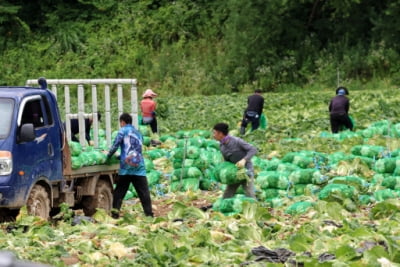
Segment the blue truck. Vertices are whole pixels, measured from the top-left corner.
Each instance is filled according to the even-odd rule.
[[[52,212],[56,212],[62,203],[67,203],[70,207],[83,209],[85,215],[92,216],[98,207],[109,211],[112,207],[113,182],[117,176],[118,165],[104,165],[88,166],[77,169],[71,169],[71,154],[68,143],[70,139],[67,135],[57,102],[57,97],[51,90],[47,89],[48,85],[46,79],[38,79],[39,87],[25,86],[6,86],[0,87],[0,113],[2,117],[0,121],[0,221],[6,220],[17,215],[21,207],[26,206],[29,214],[35,215],[47,219]],[[110,122],[110,112],[107,111],[106,117]],[[110,129],[110,123],[106,124]]]

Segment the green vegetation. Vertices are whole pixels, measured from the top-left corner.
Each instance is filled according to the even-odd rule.
[[[259,87],[269,91],[296,90],[300,88],[335,88],[339,82],[353,88],[385,88],[391,85],[397,85],[399,80],[399,48],[400,25],[399,21],[400,1],[343,0],[325,1],[236,0],[192,1],[145,0],[139,1],[94,0],[48,1],[43,0],[21,1],[4,0],[0,5],[0,85],[22,85],[29,78],[44,76],[48,78],[94,78],[109,77],[138,79],[140,88],[152,87],[164,95],[220,94],[235,91],[243,92]]]

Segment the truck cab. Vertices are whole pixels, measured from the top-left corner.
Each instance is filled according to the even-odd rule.
[[[3,117],[0,121],[0,207],[14,208],[18,208],[26,204],[30,195],[32,190],[38,191],[42,194],[46,195],[46,188],[51,187],[52,184],[58,183],[63,179],[62,172],[62,146],[63,130],[55,99],[50,90],[36,89],[26,87],[0,87],[0,112]],[[38,185],[32,188],[32,184]]]

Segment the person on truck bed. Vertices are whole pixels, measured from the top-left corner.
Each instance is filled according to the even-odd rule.
[[[77,142],[79,142],[79,138],[75,135],[78,135],[79,133],[79,120],[77,119],[72,119],[70,120],[71,130],[71,140]],[[84,122],[85,122],[85,138],[90,145],[92,145],[90,134],[91,127],[93,122],[93,118],[86,118]],[[100,112],[96,113],[98,114],[97,116],[99,123],[101,120],[101,114]]]
[[[120,148],[120,162],[119,177],[117,181],[113,196],[113,209],[111,214],[113,218],[118,218],[120,209],[122,205],[123,199],[131,183],[132,183],[139,197],[145,214],[147,216],[153,217],[152,207],[148,183],[146,176],[146,172],[144,160],[142,153],[142,149],[143,137],[137,129],[132,124],[132,117],[127,113],[122,113],[119,118],[121,127],[107,155],[107,160],[109,160],[114,153]]]
[[[156,111],[155,113],[156,107],[156,102],[152,99],[158,95],[151,90],[152,89],[147,89],[143,94],[142,96],[143,98],[141,102],[140,101],[140,106],[142,114],[142,124],[146,124],[145,125],[149,124],[153,133],[157,133],[157,126]]]

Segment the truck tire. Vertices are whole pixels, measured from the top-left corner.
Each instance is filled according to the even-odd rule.
[[[97,208],[99,208],[103,209],[107,211],[110,211],[112,207],[113,196],[112,193],[112,187],[109,182],[107,182],[103,180],[99,180],[96,185],[95,194],[92,196],[87,196],[83,198],[82,203],[83,210],[85,215],[87,216],[91,216],[95,213]]]
[[[27,201],[27,209],[29,214],[32,215],[47,219],[49,218],[50,210],[50,201],[48,193],[44,187],[40,185],[36,184],[32,189],[31,192]]]

